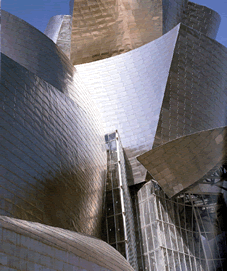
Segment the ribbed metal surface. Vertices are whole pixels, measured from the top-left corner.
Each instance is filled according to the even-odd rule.
[[[94,99],[99,106],[103,119],[104,127],[107,134],[117,129],[121,137],[121,141],[129,161],[129,165],[127,174],[131,184],[143,181],[146,173],[143,166],[135,159],[136,156],[152,148],[162,102],[174,49],[178,33],[179,26],[178,26],[162,37],[148,44],[124,54],[103,60],[75,66],[82,79],[91,92]]]
[[[221,19],[220,15],[216,12],[215,11],[204,6],[199,5],[195,3],[189,2],[188,2],[187,6],[184,12],[184,17],[182,21],[182,23],[183,23],[192,28],[211,38],[215,39],[217,34]]]
[[[138,157],[137,158],[150,173],[159,184],[167,195],[167,196],[171,197],[173,196],[202,178],[209,172],[210,174],[223,164],[227,162],[226,148],[227,140],[227,127],[214,129],[215,130],[204,131],[177,139],[162,145]]]
[[[40,270],[50,270],[69,271],[78,270],[101,271],[132,271],[133,269],[123,256],[109,245],[101,240],[85,235],[71,231],[22,220],[0,216],[0,238],[1,244],[0,261],[2,270],[25,270],[29,271]]]

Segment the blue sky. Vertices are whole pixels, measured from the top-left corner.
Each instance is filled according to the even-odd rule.
[[[69,14],[69,0],[3,0],[2,3],[2,9],[3,9],[17,16],[26,21],[37,28],[43,32],[50,18],[55,15],[62,14]],[[221,43],[227,47],[227,0],[193,0],[192,2],[199,4],[204,5],[216,11],[221,15],[222,21],[220,26],[218,35],[216,39]]]

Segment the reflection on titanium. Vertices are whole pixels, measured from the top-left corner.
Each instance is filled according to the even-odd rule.
[[[6,270],[104,270],[144,270],[211,271],[226,270],[227,241],[227,159],[226,155],[227,49],[215,40],[221,16],[210,9],[185,0],[106,0],[70,0],[70,15],[56,15],[50,19],[44,34],[22,20],[2,10],[1,85],[2,124],[1,138],[0,226],[3,245],[0,263]]]

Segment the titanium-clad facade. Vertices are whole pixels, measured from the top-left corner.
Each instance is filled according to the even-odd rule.
[[[70,271],[77,270],[104,271],[116,270],[117,271],[133,271],[133,269],[122,255],[109,245],[101,240],[83,234],[41,224],[17,219],[4,216],[0,216],[0,239],[1,243],[4,242],[4,246],[1,249],[0,256],[1,270],[49,270]],[[8,269],[4,268],[4,266],[8,266]]]
[[[227,140],[226,136],[227,130],[227,126],[223,127],[184,136],[160,146],[138,157],[138,159],[150,173],[163,189],[168,196],[171,197],[203,178],[207,178],[223,165],[227,163],[226,148],[226,144]]]
[[[104,182],[106,167],[106,154],[103,139],[103,131],[97,108],[91,99],[90,94],[82,84],[72,65],[67,58],[55,44],[43,34],[23,21],[8,13],[2,12],[3,33],[2,38],[2,50],[7,56],[2,54],[1,95],[2,109],[1,113],[4,126],[2,130],[3,176],[1,188],[1,214],[57,226],[99,236],[102,211]],[[91,193],[88,201],[84,195]],[[23,36],[20,31],[24,30],[27,35]]]
[[[122,0],[94,1],[70,0],[70,15],[57,15],[50,19],[44,34],[17,17],[2,11],[1,86],[2,123],[1,136],[0,221],[0,237],[3,244],[0,248],[0,267],[12,270],[128,270],[209,271],[226,270],[227,224],[226,218],[227,202],[227,163],[226,159],[227,49],[214,40],[221,19],[217,13],[205,7],[183,0],[132,0],[126,2]],[[104,238],[113,248],[102,241],[90,236]],[[126,261],[116,250],[126,257]]]
[[[183,20],[183,11],[187,1],[185,0],[174,0],[170,1],[154,0],[150,1],[144,0],[140,1],[136,0],[125,1],[121,0],[95,1],[84,2],[83,0],[74,0],[72,28],[71,61],[75,65],[103,59],[130,51],[150,42],[160,37]]]
[[[141,154],[151,149],[153,145],[155,135],[168,76],[175,45],[179,29],[179,26],[177,26],[162,37],[141,47],[121,55],[94,62],[75,66],[77,71],[88,88],[99,107],[103,120],[105,132],[110,133],[117,129],[121,137],[121,141],[131,166],[128,171],[129,184],[144,181],[146,172],[139,162],[136,160],[136,156]]]

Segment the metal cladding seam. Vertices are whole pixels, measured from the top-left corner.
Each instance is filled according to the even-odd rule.
[[[106,153],[104,143],[104,132],[97,107],[91,98],[90,92],[86,89],[74,67],[70,63],[68,59],[49,38],[22,20],[2,10],[3,24],[2,31],[2,49],[7,55],[2,54],[1,103],[2,107],[1,115],[4,126],[1,130],[2,139],[1,146],[2,153],[3,177],[1,181],[1,214],[69,229],[75,230],[99,237],[102,212],[104,183],[106,166]]]

